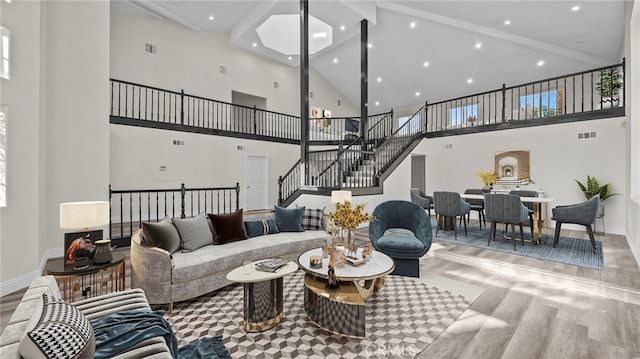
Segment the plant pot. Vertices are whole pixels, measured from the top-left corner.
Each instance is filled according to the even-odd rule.
[[[620,102],[619,98],[606,97],[601,99],[601,108],[604,109],[616,108],[619,107]]]
[[[605,212],[604,207],[602,204],[600,204],[596,215],[596,219],[594,222],[593,229],[594,235],[603,235],[605,234],[604,215]],[[598,220],[600,220],[602,225],[602,230],[598,230],[598,226],[597,224]]]

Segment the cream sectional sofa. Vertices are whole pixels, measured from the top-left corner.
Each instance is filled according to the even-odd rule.
[[[34,279],[25,293],[9,321],[7,326],[0,337],[0,357],[11,359],[22,358],[19,351],[20,342],[26,334],[29,321],[34,316],[40,317],[43,293],[56,298],[61,298],[59,289],[53,276],[43,276]],[[134,289],[103,295],[74,302],[70,304],[79,310],[86,319],[91,320],[122,311],[131,310],[151,310],[142,290]],[[156,337],[145,340],[113,358],[172,358],[170,350],[162,337]]]
[[[178,251],[171,253],[161,248],[145,245],[146,242],[141,230],[134,233],[131,240],[131,282],[133,288],[142,288],[150,304],[169,304],[169,311],[171,311],[173,303],[197,297],[232,284],[226,278],[227,273],[248,260],[252,261],[273,257],[282,257],[294,261],[303,252],[313,248],[321,247],[323,242],[330,239],[330,235],[326,232],[327,220],[322,218],[322,230],[306,230],[302,232],[283,232],[265,235],[218,245],[210,244],[189,252]],[[270,219],[275,220],[275,212],[244,213],[244,221],[258,221]]]

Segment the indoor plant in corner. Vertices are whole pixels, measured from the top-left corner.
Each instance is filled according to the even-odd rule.
[[[605,200],[610,197],[619,194],[611,192],[611,184],[600,185],[599,181],[593,176],[587,175],[586,185],[576,179],[575,181],[585,196],[587,200],[588,200],[596,195],[600,195],[600,203],[597,215],[597,218],[604,218],[604,207],[602,203]]]
[[[622,77],[617,67],[602,70],[600,74],[600,80],[596,84],[596,89],[600,95],[601,99],[600,101],[602,109],[614,108],[619,106],[620,98],[620,90],[623,85],[621,81]]]

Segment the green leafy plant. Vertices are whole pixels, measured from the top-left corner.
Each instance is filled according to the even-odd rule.
[[[619,68],[609,68],[601,71],[600,77],[600,81],[596,83],[596,88],[600,95],[602,99],[609,98],[617,98],[619,95],[619,91],[622,87],[622,83],[621,81],[622,77],[618,69]]]
[[[600,200],[603,201],[611,196],[618,195],[617,193],[611,193],[611,184],[609,183],[601,186],[596,178],[592,176],[587,175],[586,185],[575,179],[576,182],[587,199],[594,197],[596,195],[600,195]]]

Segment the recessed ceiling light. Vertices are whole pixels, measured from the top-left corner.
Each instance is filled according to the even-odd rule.
[[[214,16],[212,15],[210,15],[209,18],[209,20],[214,20]]]
[[[410,24],[410,28],[415,28],[416,27],[416,23],[415,22],[411,22]]]
[[[382,80],[381,76],[380,78],[379,76],[377,79],[377,82],[381,82]]]
[[[289,55],[288,60],[292,60],[292,57],[290,56]]]
[[[504,23],[504,25],[510,25],[511,23],[511,21],[509,20],[505,20]]]
[[[429,62],[425,61],[423,64],[423,67],[428,67],[429,66]]]
[[[580,10],[580,6],[576,5],[572,7],[571,10],[575,12],[575,11],[579,11]]]
[[[537,63],[537,66],[542,66],[544,65],[544,61],[543,60],[539,60]]]
[[[482,43],[478,42],[475,44],[475,48],[478,49],[480,49],[482,47]]]
[[[375,104],[377,106],[379,106],[380,102],[379,104],[379,101],[376,101]]]
[[[334,58],[333,61],[334,63],[338,63],[338,59],[336,58]]]
[[[367,47],[370,48],[372,48],[372,43],[368,43]]]
[[[420,92],[416,92],[415,95],[416,96],[420,96]]]
[[[346,27],[343,25],[341,25],[340,28],[341,31],[344,31]]]
[[[470,84],[474,81],[472,80],[474,79],[470,78],[468,80],[467,78],[467,83]]]
[[[253,47],[257,47],[257,43],[254,42],[252,45]]]

